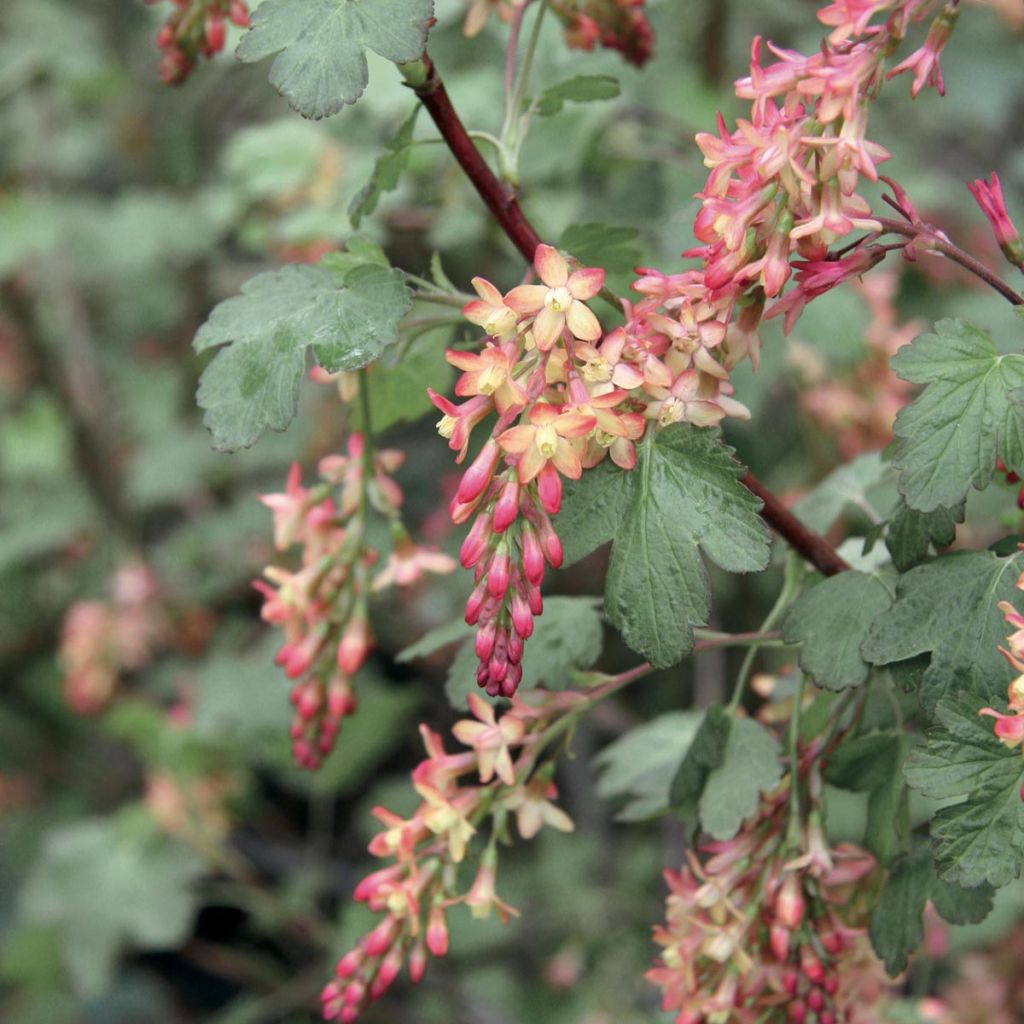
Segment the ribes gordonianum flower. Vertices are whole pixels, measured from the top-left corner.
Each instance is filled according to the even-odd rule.
[[[280,552],[299,544],[303,548],[298,569],[269,565],[254,585],[263,596],[262,619],[284,630],[284,642],[275,658],[294,682],[290,696],[296,712],[291,727],[293,757],[301,766],[315,769],[334,746],[342,720],[356,711],[357,697],[353,682],[374,644],[368,617],[369,594],[392,585],[406,586],[416,583],[425,572],[444,573],[454,570],[455,562],[444,553],[416,546],[401,523],[402,491],[391,475],[402,465],[403,453],[393,450],[371,451],[362,433],[350,434],[345,455],[329,455],[320,460],[318,486],[304,488],[298,463],[289,470],[285,491],[260,497],[273,514],[275,545]],[[374,575],[378,554],[366,542],[367,514],[372,508],[388,519],[393,546],[385,567]]]
[[[387,863],[358,884],[354,897],[384,917],[338,962],[334,978],[322,992],[323,1018],[349,1023],[389,989],[405,965],[413,983],[423,978],[429,956],[444,956],[448,948],[448,914],[464,906],[475,919],[496,914],[504,923],[519,912],[500,897],[498,883],[498,842],[508,836],[507,820],[514,819],[521,838],[532,839],[544,825],[566,832],[574,827],[568,816],[552,801],[557,797],[551,760],[542,760],[551,738],[580,705],[581,697],[575,693],[536,694],[527,702],[517,696],[499,719],[493,707],[474,693],[468,699],[474,718],[456,723],[452,733],[472,750],[449,754],[439,734],[421,724],[420,731],[428,757],[412,771],[412,784],[422,802],[408,819],[379,807],[372,812],[385,828],[370,841],[369,852]]]

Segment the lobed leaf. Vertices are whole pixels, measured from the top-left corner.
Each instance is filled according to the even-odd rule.
[[[928,557],[930,549],[949,546],[955,540],[957,524],[964,522],[964,503],[951,508],[938,507],[930,512],[921,512],[911,508],[902,498],[889,520],[886,538],[886,544],[895,567],[901,572],[905,572],[922,562]]]
[[[251,27],[235,51],[242,62],[255,62],[276,54],[270,70],[270,82],[291,106],[305,117],[319,119],[336,113],[345,105],[357,102],[368,82],[367,48],[395,63],[417,60],[424,51],[430,21],[433,15],[433,0],[264,0],[252,15]]]
[[[869,665],[860,654],[860,646],[872,622],[889,607],[893,598],[892,585],[880,576],[854,571],[848,571],[819,582],[799,598],[791,608],[783,624],[783,634],[787,642],[800,643],[799,664],[816,683],[827,689],[838,690],[862,684],[868,679]]]
[[[900,662],[930,652],[931,660],[921,682],[920,697],[926,708],[932,708],[941,697],[974,681],[992,700],[1005,690],[1006,667],[997,647],[1004,642],[1007,629],[997,603],[1001,600],[1013,601],[1018,594],[1015,584],[1024,563],[1020,554],[1002,558],[990,551],[948,553],[909,571],[898,580],[895,603],[873,622],[860,651],[867,662],[878,665]]]
[[[243,286],[241,295],[220,302],[199,330],[193,343],[197,352],[220,346],[220,350],[203,372],[196,398],[205,412],[204,423],[212,433],[214,448],[229,451],[251,446],[266,429],[284,430],[294,417],[309,347],[320,365],[330,372],[359,369],[373,360],[398,339],[398,325],[412,303],[401,273],[378,262],[375,250],[358,250],[336,259],[326,258],[318,266],[294,265],[256,275]]]
[[[998,457],[1013,471],[1024,471],[1024,405],[1018,392],[1024,385],[1024,355],[999,355],[988,334],[961,320],[950,319],[937,322],[934,334],[926,334],[900,349],[890,362],[897,375],[908,382],[925,385],[923,393],[897,415],[894,430],[897,440],[892,464],[900,472],[899,487],[909,507],[923,512],[960,505],[972,486],[980,490],[989,484]]]
[[[959,801],[938,811],[930,823],[937,871],[941,879],[967,889],[983,885],[1000,886],[1019,876],[1024,865],[1024,801],[1020,795],[1024,779],[1024,764],[1019,750],[1008,748],[994,736],[990,719],[978,716],[982,700],[966,695],[940,700],[935,711],[940,727],[930,732],[926,744],[912,751],[903,770],[909,784],[934,799]]]

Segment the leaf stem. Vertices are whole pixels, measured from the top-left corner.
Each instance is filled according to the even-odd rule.
[[[910,223],[891,218],[875,217],[885,232],[896,234],[912,240],[921,240],[925,242],[928,250],[937,252],[966,269],[991,287],[1015,306],[1024,305],[1024,297],[1013,289],[985,265],[945,237],[942,232],[930,225],[919,221]]]
[[[778,623],[792,601],[799,586],[799,574],[791,571],[788,565],[782,587],[776,600],[761,626],[761,631],[750,636],[781,636],[781,634],[770,632]],[[727,709],[730,714],[735,714],[740,706],[753,665],[760,650],[765,644],[756,642],[751,644],[741,665],[736,681],[733,694]]]

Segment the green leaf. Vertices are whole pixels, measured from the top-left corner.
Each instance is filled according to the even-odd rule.
[[[869,494],[885,482],[891,471],[878,452],[859,456],[832,472],[794,506],[793,511],[804,523],[817,532],[826,533],[843,512],[848,509],[862,509],[865,504],[870,505]]]
[[[1005,689],[1006,669],[997,646],[1005,642],[1006,626],[997,604],[1000,600],[1012,601],[1018,593],[1014,585],[1024,563],[1020,554],[1003,559],[989,551],[948,553],[910,571],[898,580],[896,602],[873,623],[860,651],[871,664],[889,664],[931,652],[931,661],[922,679],[920,699],[929,710],[946,693],[975,680],[993,699]]]
[[[243,286],[242,294],[219,303],[198,332],[193,345],[198,352],[218,346],[222,347],[202,375],[197,395],[216,449],[230,451],[252,445],[266,429],[284,430],[296,413],[299,388],[306,367],[306,350],[311,347],[319,364],[329,371],[354,370],[368,364],[398,339],[398,323],[411,306],[409,293],[399,271],[349,255],[356,262],[343,271],[324,261],[319,266],[295,265],[258,275]]]
[[[639,233],[635,228],[596,222],[570,225],[563,233],[559,242],[559,247],[571,254],[583,265],[601,267],[610,275],[632,275],[636,266],[644,261],[644,253],[638,241]]]
[[[886,544],[895,567],[901,572],[905,572],[922,562],[928,557],[931,547],[946,547],[956,539],[956,525],[964,521],[964,503],[952,508],[938,507],[927,513],[915,511],[902,499],[888,521]]]
[[[733,719],[726,741],[721,763],[709,772],[699,803],[700,820],[704,830],[716,840],[726,840],[736,835],[745,820],[756,812],[761,794],[768,792],[777,785],[782,775],[779,745],[775,737],[756,721],[746,718]]]
[[[197,904],[192,885],[202,871],[201,860],[187,848],[159,832],[146,812],[139,806],[123,810],[116,818],[86,820],[53,830],[22,891],[20,914],[31,923],[54,925],[59,931],[62,954],[76,989],[82,996],[97,996],[109,986],[117,958],[126,949],[150,950],[174,948],[188,935]]]
[[[849,571],[821,581],[801,596],[790,609],[782,628],[786,642],[800,643],[799,664],[817,684],[830,690],[840,690],[865,683],[870,669],[860,654],[860,645],[874,619],[889,607],[893,596],[889,585],[878,576]]]
[[[931,856],[926,844],[921,844],[918,848],[898,861],[892,869],[870,918],[869,933],[874,950],[890,975],[895,976],[905,970],[910,956],[919,946],[924,936],[922,915],[931,890],[933,875]]]
[[[867,817],[864,843],[883,865],[889,865],[901,852],[905,852],[909,833],[907,798],[902,768],[910,743],[909,737],[904,732],[871,732],[846,741],[829,756],[826,768],[826,779],[830,784],[855,792],[868,793]]]
[[[699,804],[710,772],[722,765],[733,719],[721,705],[713,705],[708,708],[684,757],[671,781],[669,792],[670,806],[677,811],[684,820],[696,822]]]
[[[612,99],[620,95],[620,86],[618,80],[608,75],[580,75],[557,84],[547,89],[538,97],[536,110],[540,116],[550,116],[560,113],[566,102],[584,103]]]
[[[400,127],[397,133],[385,150],[377,159],[369,182],[353,199],[349,207],[349,217],[354,228],[358,228],[363,218],[373,213],[377,206],[382,195],[395,189],[408,163],[414,127],[421,105],[418,101]]]
[[[636,467],[628,475],[631,498],[627,513],[616,534],[607,581],[605,603],[609,621],[619,629],[628,645],[648,658],[657,667],[668,667],[678,662],[693,646],[693,627],[707,624],[710,606],[707,572],[700,553],[730,572],[760,571],[768,563],[770,539],[766,527],[757,514],[761,504],[738,480],[743,471],[728,449],[709,431],[677,423],[641,444]]]
[[[939,701],[935,713],[941,727],[930,732],[926,744],[911,752],[904,769],[908,784],[935,799],[961,801],[941,809],[930,822],[937,872],[942,879],[968,889],[985,884],[999,887],[1019,876],[1024,865],[1024,801],[1021,797],[1024,767],[1019,750],[1008,748],[994,736],[991,719],[978,716],[981,701],[965,695]]]
[[[367,378],[371,408],[372,425],[375,432],[380,433],[399,423],[416,421],[434,409],[426,390],[428,385],[443,394],[448,392],[453,372],[444,355],[444,340],[449,336],[446,331],[437,343],[433,338],[422,338],[409,350],[395,360],[391,356],[403,345],[387,351],[373,366]],[[350,414],[351,427],[358,430],[364,429],[361,410],[358,404],[351,407]]]
[[[663,813],[669,808],[671,782],[697,732],[703,716],[700,712],[677,711],[664,714],[630,730],[603,749],[593,762],[599,773],[597,788],[598,795],[605,799],[624,802],[616,817],[620,822],[645,820]]]
[[[460,619],[456,619],[425,633],[420,639],[399,652],[395,660],[399,663],[406,663],[419,658],[427,657],[454,643],[463,641],[473,634],[473,628]]]
[[[601,654],[604,627],[594,598],[549,597],[544,600],[544,613],[535,620],[534,633],[526,643],[522,663],[523,675],[520,685],[522,689],[530,689],[543,684],[548,690],[560,690],[570,687],[572,670],[590,668]],[[448,675],[446,690],[450,703],[459,710],[466,708],[466,696],[477,689],[476,678],[477,659],[472,641],[468,641],[459,649]]]
[[[242,38],[235,55],[244,62],[255,62],[277,53],[270,70],[270,81],[296,111],[308,118],[321,118],[338,112],[344,105],[356,102],[368,83],[366,48],[395,63],[417,60],[424,51],[429,21],[433,14],[433,0],[265,0],[253,13],[250,31]]]
[[[993,908],[994,889],[987,884],[969,888],[964,888],[936,877],[934,877],[930,895],[936,910],[943,919],[954,924],[978,924],[985,920]]]
[[[586,472],[578,481],[566,480],[563,484],[563,499],[557,522],[557,531],[563,546],[563,567],[571,566],[614,538],[627,514],[632,500],[630,473],[619,468],[609,458]]]
[[[890,363],[901,379],[926,386],[920,397],[899,412],[893,427],[897,440],[892,463],[900,473],[899,488],[911,508],[924,512],[960,504],[972,486],[980,490],[989,484],[998,457],[1012,470],[1024,472],[1024,404],[1012,392],[1024,386],[1024,356],[1016,354],[999,356],[988,334],[961,320],[938,321],[935,334],[926,334],[899,350]]]

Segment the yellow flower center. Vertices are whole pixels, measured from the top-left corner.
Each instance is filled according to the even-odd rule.
[[[558,442],[558,435],[554,427],[550,423],[537,428],[536,439],[536,444],[538,449],[545,459],[549,459],[553,458],[557,450]]]
[[[439,435],[447,439],[452,436],[456,423],[456,419],[446,413],[435,425]]]
[[[566,286],[549,289],[545,298],[545,306],[555,312],[565,312],[569,307],[574,298]]]

